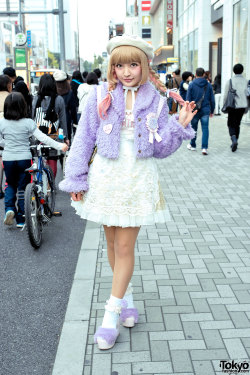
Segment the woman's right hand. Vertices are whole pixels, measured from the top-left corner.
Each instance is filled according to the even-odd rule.
[[[71,197],[73,201],[81,201],[81,200],[83,196],[83,192],[80,192],[76,193],[70,193]]]
[[[68,146],[66,143],[63,143],[62,146],[62,151],[65,152],[67,151],[69,147]]]

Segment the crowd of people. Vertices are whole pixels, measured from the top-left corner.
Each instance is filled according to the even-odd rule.
[[[196,133],[196,135],[190,142],[187,147],[190,151],[196,151],[196,140],[199,120],[201,124],[202,134],[201,148],[203,156],[208,154],[209,128],[209,117],[216,116],[220,116],[227,99],[230,86],[230,82],[232,82],[232,88],[236,91],[234,107],[227,108],[228,118],[227,124],[231,141],[231,149],[233,153],[237,150],[240,131],[240,125],[243,115],[247,112],[250,105],[250,80],[245,79],[243,75],[244,68],[242,64],[236,64],[233,68],[233,78],[226,82],[223,99],[221,93],[221,73],[217,74],[212,83],[211,71],[206,71],[202,68],[197,68],[195,75],[191,72],[185,70],[180,77],[180,69],[175,70],[172,74],[166,74],[166,87],[169,89],[174,89],[178,91],[183,100],[191,101],[195,101],[198,112],[194,117],[191,124]],[[169,113],[173,114],[178,112],[178,103],[174,103],[173,99],[168,100],[169,109]]]
[[[67,151],[72,141],[82,111],[86,102],[86,99],[92,85],[98,85],[101,80],[101,70],[97,69],[91,73],[74,71],[71,79],[63,70],[56,70],[53,75],[47,74],[41,75],[37,94],[32,96],[27,85],[22,77],[16,75],[15,69],[7,66],[0,77],[0,199],[4,198],[5,208],[4,224],[12,225],[16,219],[16,226],[20,228],[24,227],[24,192],[27,185],[30,181],[30,174],[24,171],[31,166],[32,158],[30,147],[31,137],[40,141],[57,150]],[[56,178],[58,159],[63,162],[63,154],[56,156],[52,155],[47,157],[47,163],[51,168]],[[3,191],[3,181],[5,171],[5,188]]]

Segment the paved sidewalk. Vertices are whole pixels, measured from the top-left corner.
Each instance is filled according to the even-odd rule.
[[[93,336],[97,326],[101,324],[105,302],[110,293],[112,276],[109,268],[103,229],[98,227],[90,226],[95,243],[99,239],[99,247],[89,320],[83,371],[83,375],[120,375],[141,374],[204,375],[223,374],[219,362],[225,359],[224,366],[229,370],[232,360],[238,363],[246,361],[244,365],[246,370],[250,353],[250,164],[250,127],[242,124],[239,147],[236,153],[231,152],[225,118],[217,117],[212,119],[210,126],[210,144],[208,156],[203,156],[199,148],[194,153],[186,149],[186,142],[173,156],[158,162],[161,175],[161,184],[168,202],[173,221],[162,225],[143,227],[140,231],[136,247],[136,263],[133,279],[135,304],[139,310],[139,322],[132,330],[122,327],[118,341],[113,349],[105,352],[99,351],[93,343]],[[91,233],[87,230],[85,236],[91,244]],[[199,127],[197,145],[200,146],[201,131]],[[81,375],[70,371],[64,375]]]

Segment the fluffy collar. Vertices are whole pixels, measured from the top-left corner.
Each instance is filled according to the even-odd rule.
[[[135,117],[137,113],[138,112],[150,106],[154,98],[157,93],[156,89],[153,86],[148,80],[145,84],[141,85],[139,89],[137,94],[133,111],[134,115]],[[112,93],[113,97],[112,106],[114,109],[119,115],[119,116],[124,117],[125,109],[125,102],[124,98],[123,87],[122,85],[119,81],[115,89]]]

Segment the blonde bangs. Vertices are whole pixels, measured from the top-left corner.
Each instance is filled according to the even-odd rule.
[[[143,51],[138,48],[131,46],[122,46],[115,48],[112,52],[110,57],[107,75],[108,82],[112,83],[112,84],[116,85],[117,81],[117,79],[115,79],[113,74],[115,65],[118,64],[125,64],[129,63],[134,62],[140,63],[142,70],[142,77],[141,84],[143,84],[147,82],[149,75],[149,66],[148,59],[146,55]]]

